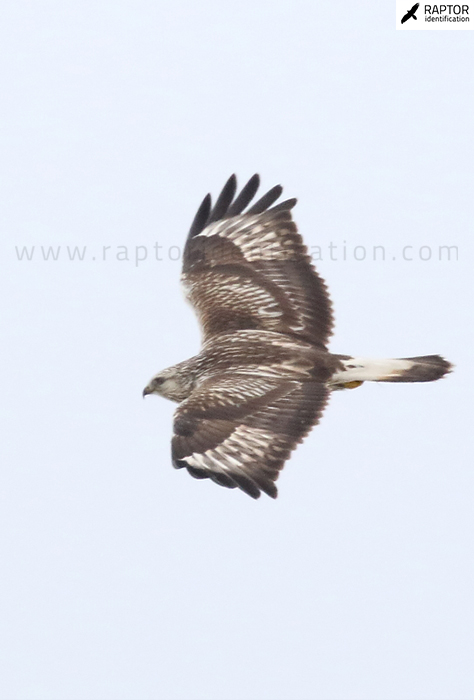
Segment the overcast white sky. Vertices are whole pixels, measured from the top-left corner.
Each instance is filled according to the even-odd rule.
[[[0,499],[0,698],[11,700],[461,700],[474,697],[472,284],[474,32],[395,32],[395,2],[33,2],[9,1],[0,5],[1,348],[2,392]],[[181,298],[177,253],[203,195],[217,192],[233,171],[242,183],[257,170],[266,188],[281,182],[287,195],[300,198],[294,216],[330,288],[336,311],[335,352],[394,357],[441,353],[457,365],[454,375],[427,385],[369,385],[334,396],[322,421],[293,456],[279,479],[280,498],[257,501],[173,470],[169,457],[173,404],[157,398],[141,399],[142,388],[154,373],[199,351],[199,330],[190,307]],[[69,261],[66,246],[86,248],[83,260]],[[61,248],[57,260],[43,261],[41,247]],[[14,247],[27,246],[32,259],[19,261]]]

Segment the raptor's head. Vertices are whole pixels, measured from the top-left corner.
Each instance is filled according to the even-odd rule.
[[[194,381],[192,374],[183,367],[177,365],[166,369],[155,375],[150,381],[143,391],[143,397],[149,394],[156,394],[175,402],[180,402],[187,398],[191,393]]]

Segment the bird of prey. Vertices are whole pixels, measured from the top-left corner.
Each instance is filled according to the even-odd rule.
[[[416,20],[417,20],[416,14],[415,14],[418,9],[420,3],[415,3],[417,4],[413,5],[411,9],[405,14],[401,20],[401,24],[405,23],[408,19],[412,18]]]
[[[200,321],[203,337],[200,354],[154,375],[142,394],[157,394],[180,404],[175,411],[171,461],[176,468],[184,468],[197,479],[209,478],[220,485],[230,488],[238,487],[253,498],[258,498],[262,491],[274,498],[278,495],[275,482],[290,453],[318,421],[333,390],[357,387],[365,381],[392,382],[421,382],[437,380],[450,371],[451,365],[439,355],[387,360],[377,360],[330,353],[327,348],[333,325],[332,309],[326,286],[313,267],[291,214],[297,200],[292,198],[275,205],[282,192],[282,186],[276,186],[250,206],[259,186],[259,175],[254,175],[238,195],[236,177],[232,174],[212,207],[210,194],[205,197],[191,225],[183,255],[182,283]]]

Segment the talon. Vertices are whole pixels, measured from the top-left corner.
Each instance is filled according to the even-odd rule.
[[[363,381],[354,381],[346,383],[343,386],[348,389],[353,389],[358,387],[363,384]]]

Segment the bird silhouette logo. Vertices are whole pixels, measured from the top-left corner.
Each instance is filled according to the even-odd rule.
[[[411,18],[417,20],[416,13],[419,7],[419,3],[414,4],[411,9],[405,14],[401,20],[401,24],[403,24],[408,20]]]

